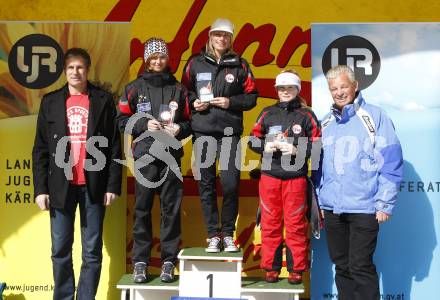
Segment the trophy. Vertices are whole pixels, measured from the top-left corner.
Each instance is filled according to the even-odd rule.
[[[280,143],[286,143],[287,141],[284,133],[280,133],[276,136],[276,141],[277,139],[278,143],[282,144]]]
[[[159,122],[163,125],[171,125],[172,123],[172,112],[168,104],[162,104],[160,105],[159,114]]]
[[[176,101],[172,101],[169,103],[169,107],[171,114],[171,124],[174,124],[175,112],[176,112],[178,108],[178,103]]]

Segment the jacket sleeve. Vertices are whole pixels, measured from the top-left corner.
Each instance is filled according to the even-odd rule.
[[[41,102],[37,119],[36,131],[33,149],[32,152],[32,168],[33,176],[34,192],[34,196],[37,196],[41,194],[49,194],[48,183],[49,160],[48,135],[47,121],[44,107],[46,102],[44,97]]]
[[[305,130],[306,132],[307,140],[306,159],[310,158],[311,157],[315,159],[314,155],[315,151],[320,150],[321,145],[320,140],[321,142],[321,130],[319,122],[316,116],[312,110],[308,109],[306,111],[305,109],[306,121],[306,126]]]
[[[176,137],[179,141],[180,140],[184,139],[192,134],[192,132],[190,122],[190,117],[191,113],[190,109],[189,96],[188,91],[182,86],[183,90],[181,94],[181,100],[180,98],[181,107],[183,107],[183,115],[182,120],[177,123],[180,127],[180,130]]]
[[[249,66],[247,62],[242,58],[242,67],[244,74],[244,79],[242,83],[243,89],[243,94],[235,95],[230,97],[230,105],[228,109],[238,111],[247,111],[251,109],[256,106],[256,101],[258,97],[258,93],[256,87],[255,79]]]
[[[375,139],[375,149],[376,161],[379,165],[378,175],[378,186],[377,191],[373,198],[376,204],[376,210],[391,215],[396,202],[400,184],[403,178],[403,157],[400,142],[395,132],[394,126],[390,118],[382,111],[380,117],[379,123],[376,127],[377,135]]]
[[[127,124],[131,116],[136,113],[136,100],[138,97],[138,93],[137,88],[133,85],[128,84],[125,89],[124,92],[119,101],[119,110],[118,114],[116,118],[119,128],[120,132],[125,132],[126,129]],[[142,134],[142,133],[148,129],[148,121],[152,118],[143,117],[136,121],[132,130],[132,132],[127,132],[125,133],[131,134],[135,138]]]
[[[194,79],[191,70],[192,72],[192,67],[194,62],[194,58],[190,58],[184,68],[181,80],[181,82],[186,88],[188,92],[188,99],[191,111],[192,110],[194,110],[193,104],[197,97]]]
[[[109,145],[110,149],[108,181],[107,182],[106,192],[113,193],[119,195],[121,194],[122,170],[122,166],[114,160],[121,159],[121,142],[120,137],[121,135],[118,129],[118,123],[116,119],[117,115],[116,108],[111,95],[109,95],[108,104],[109,115],[110,115],[108,127],[112,129],[109,138],[111,144]]]
[[[265,141],[266,129],[264,123],[264,119],[267,113],[267,111],[263,110],[260,114],[255,124],[254,125],[250,134],[250,138],[248,144],[249,148],[253,151],[260,154],[263,154]]]
[[[319,148],[320,152],[319,151],[319,155],[317,155],[317,161],[312,161],[311,175],[310,178],[313,184],[317,198],[319,206],[321,207],[321,203],[319,195],[319,191],[321,186],[322,178],[323,180],[322,167],[323,158],[324,152],[323,154],[322,148]],[[320,147],[322,147],[322,144],[320,144]]]

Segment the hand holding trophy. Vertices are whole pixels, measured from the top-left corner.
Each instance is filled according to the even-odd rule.
[[[174,123],[175,113],[177,111],[178,107],[178,103],[175,101],[171,101],[168,106],[166,110],[161,111],[160,116],[162,120],[164,129],[168,134],[172,136],[176,136],[179,132],[180,131],[180,127],[179,125]]]

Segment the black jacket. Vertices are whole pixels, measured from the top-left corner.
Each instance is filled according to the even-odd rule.
[[[67,136],[66,102],[68,95],[68,88],[66,84],[63,88],[44,95],[42,99],[38,116],[34,146],[32,151],[34,195],[49,194],[51,207],[63,208],[67,198],[69,183],[62,168],[56,165],[55,160],[57,145],[61,138]],[[92,202],[102,203],[105,192],[111,192],[117,194],[121,194],[121,165],[113,160],[121,158],[120,134],[116,122],[116,110],[112,95],[99,88],[88,83],[88,90],[90,102],[89,107],[87,139],[93,136],[104,136],[108,141],[108,146],[101,146],[95,143],[95,147],[105,156],[105,167],[98,171],[85,171],[87,189]],[[93,165],[97,163],[96,157],[87,152],[86,159],[91,159]],[[63,154],[66,162],[68,161],[70,150],[69,145]]]
[[[308,166],[307,161],[311,154],[312,148],[312,142],[316,141],[320,138],[321,133],[318,121],[312,110],[302,106],[297,98],[289,102],[281,102],[263,109],[254,126],[251,133],[251,138],[249,142],[249,147],[254,151],[260,154],[263,154],[261,172],[270,176],[282,179],[289,179],[307,175]],[[282,154],[279,150],[272,154],[264,153],[264,146],[266,141],[273,141],[276,132],[282,132],[289,142],[298,147],[298,154],[291,157],[287,157],[283,159],[290,159],[290,165],[296,167],[295,170],[285,170],[282,166]],[[305,158],[303,164],[295,164],[295,159],[301,157]],[[267,161],[264,160],[267,155]]]
[[[191,126],[193,131],[208,134],[223,134],[226,127],[232,127],[233,131],[233,135],[241,135],[243,131],[243,111],[247,111],[255,107],[258,95],[255,84],[255,80],[250,69],[248,64],[245,60],[234,54],[225,55],[220,59],[219,63],[213,58],[203,51],[202,53],[190,59],[184,69],[182,77],[182,82],[188,89],[192,95],[193,100],[199,98],[198,87],[202,81],[208,82],[210,78],[212,91],[214,97],[226,97],[230,99],[230,105],[228,109],[224,109],[213,106],[204,111],[198,112],[194,110],[191,104],[192,110]]]
[[[188,93],[185,87],[177,81],[175,77],[169,72],[155,73],[146,71],[136,79],[128,84],[125,88],[125,92],[122,96],[119,102],[119,107],[120,111],[117,118],[119,123],[120,130],[124,132],[126,128],[128,120],[133,114],[141,112],[146,113],[159,120],[160,111],[161,105],[168,109],[170,101],[176,101],[178,105],[174,118],[174,122],[180,126],[180,131],[176,137],[179,141],[191,135],[190,120],[189,122],[190,114]],[[133,144],[133,157],[136,159],[147,153],[154,141],[154,137],[147,137]],[[131,133],[134,140],[143,133],[148,130],[147,122],[151,119],[144,117],[136,122]],[[175,157],[179,157],[183,156],[183,147],[177,150],[170,148],[170,153]]]

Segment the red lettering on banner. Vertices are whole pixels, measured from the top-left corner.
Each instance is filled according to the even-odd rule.
[[[134,62],[139,58],[142,58],[142,62],[143,60],[144,48],[144,44],[139,39],[135,38],[131,40],[130,47],[130,65]],[[143,65],[142,63],[142,67],[143,69]]]
[[[296,50],[302,45],[307,45],[306,51],[302,58],[301,62],[301,66],[307,68],[311,67],[311,29],[304,31],[299,27],[297,26],[292,29],[282,47],[277,57],[277,64],[280,68],[284,68],[288,63],[291,57]]]
[[[195,0],[188,13],[185,17],[176,35],[172,41],[168,43],[169,51],[172,54],[169,61],[170,67],[173,73],[176,72],[180,63],[182,55],[189,47],[189,37],[192,30],[207,0]]]
[[[241,29],[237,35],[234,41],[233,47],[235,51],[241,55],[245,51],[247,47],[253,43],[258,41],[259,45],[254,55],[252,60],[252,64],[257,67],[265,65],[271,63],[275,57],[270,52],[270,46],[273,40],[276,31],[276,27],[272,24],[265,24],[261,26],[256,28],[250,23],[246,23]]]
[[[114,7],[107,17],[106,17],[105,21],[112,21],[127,22],[131,21],[131,20],[139,5],[142,0],[120,0]]]
[[[250,255],[253,251],[255,245],[251,242],[251,244],[247,245],[247,243],[251,241],[253,240],[252,235],[253,235],[256,224],[255,222],[252,222],[249,227],[247,227],[238,235],[237,240],[238,245],[244,250],[243,261],[243,263],[246,263]]]
[[[243,250],[243,264],[247,265],[243,270],[243,272],[246,272],[260,269],[261,253],[261,244],[254,244],[253,242],[254,238],[253,235],[255,232],[256,223],[252,222],[248,227],[244,228],[240,234],[237,229],[237,243]],[[252,262],[257,262],[255,264],[250,263],[250,257],[254,256],[253,257]]]
[[[272,62],[275,57],[270,51],[270,47],[273,41],[276,31],[276,26],[272,24],[265,24],[255,28],[251,23],[246,23],[238,32],[234,40],[234,49],[240,54],[244,53],[247,48],[255,42],[259,43],[257,49],[252,57],[252,64],[256,67],[264,66]],[[189,10],[175,36],[172,41],[168,43],[169,50],[171,54],[169,63],[171,71],[175,74],[180,64],[183,53],[189,49],[189,37],[207,1],[208,0],[195,0]],[[306,68],[311,68],[311,29],[303,31],[299,26],[295,26],[288,35],[279,52],[276,58],[276,63],[278,67],[283,68],[287,66],[293,54],[303,45],[307,46],[301,60],[301,67]],[[130,21],[142,0],[120,0],[111,11],[105,20],[108,21]],[[261,97],[272,98],[278,98],[273,86],[274,82],[274,78],[256,78],[257,88]],[[138,59],[143,59],[143,54],[144,50],[143,43],[137,38],[133,38],[130,45],[130,64],[132,64]],[[204,46],[208,38],[209,27],[198,34],[193,43],[191,51],[192,54],[198,53]],[[303,82],[301,94],[307,101],[310,105],[311,95],[310,82]],[[139,69],[138,73],[142,73],[144,69],[143,63]]]
[[[203,31],[199,33],[195,40],[194,39],[192,50],[192,54],[199,53],[205,46],[208,40],[208,36],[210,27],[208,27],[203,30]]]

